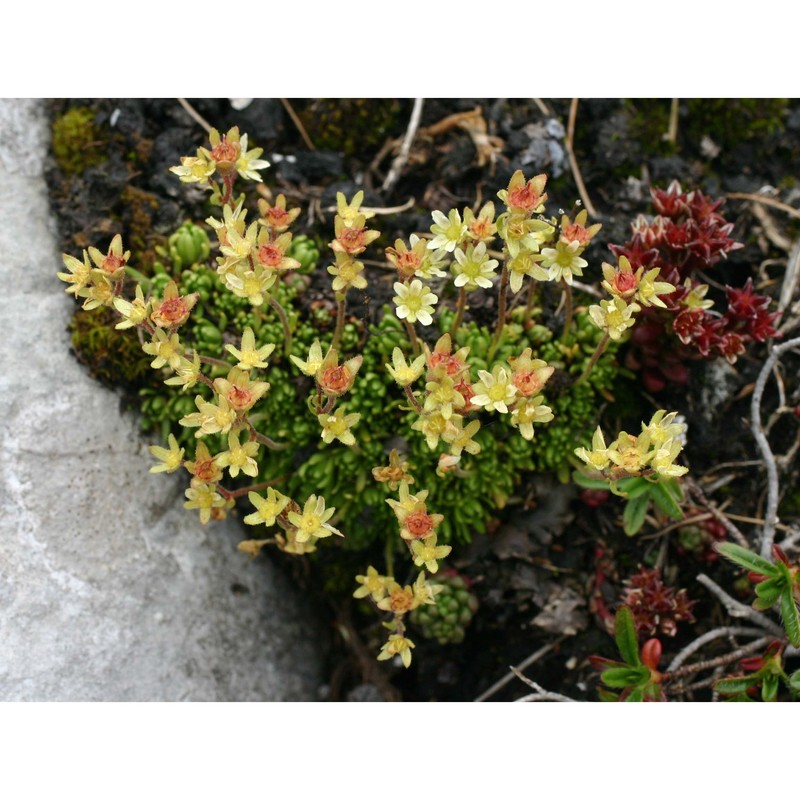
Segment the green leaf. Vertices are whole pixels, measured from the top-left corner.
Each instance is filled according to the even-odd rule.
[[[680,520],[683,516],[682,510],[671,493],[660,483],[652,484],[651,495],[652,499],[657,508],[673,520]]]
[[[650,501],[650,496],[647,494],[628,501],[623,514],[623,529],[628,536],[634,536],[641,530]]]
[[[673,498],[679,504],[684,498],[684,493],[681,485],[676,478],[662,478],[659,483]]]
[[[638,687],[633,690],[630,693],[625,699],[626,702],[643,702],[644,698],[644,687]]]
[[[770,674],[766,674],[763,679],[762,688],[762,700],[766,702],[774,702],[777,698],[779,683],[779,679],[778,675]]]
[[[637,667],[641,666],[639,655],[638,641],[633,616],[631,611],[628,607],[623,605],[618,609],[615,619],[615,639],[620,653],[623,659],[627,664]]]
[[[779,577],[774,578],[770,578],[760,583],[755,585],[755,591],[758,598],[757,602],[759,610],[764,610],[770,607],[776,603],[786,585],[784,580]]]
[[[721,694],[730,695],[746,692],[749,688],[757,684],[760,679],[760,676],[741,677],[722,679],[714,684],[714,689]]]
[[[635,499],[649,492],[653,484],[644,478],[638,477],[622,478],[617,483],[618,490],[626,495],[629,500]]]
[[[728,542],[724,542],[716,545],[716,549],[719,553],[740,566],[752,571],[772,577],[777,577],[780,573],[778,569],[772,562],[768,561],[750,550],[735,544]]]
[[[613,667],[606,670],[601,674],[601,679],[603,683],[612,688],[620,689],[638,685],[646,681],[649,676],[649,671],[645,666],[639,667]]]
[[[800,647],[800,613],[794,600],[791,587],[786,587],[781,595],[781,612],[783,619],[783,624],[790,642],[794,647]]]
[[[790,675],[787,680],[787,683],[791,691],[800,693],[800,669]]]
[[[574,471],[572,475],[574,483],[583,488],[592,489],[609,490],[609,481],[605,479],[590,477],[579,471]]]

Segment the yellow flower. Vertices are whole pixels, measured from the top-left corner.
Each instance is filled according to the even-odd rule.
[[[452,549],[452,546],[437,546],[437,541],[436,534],[432,533],[429,537],[423,540],[419,540],[411,542],[411,548],[415,565],[419,567],[423,566],[430,572],[435,574],[438,570],[438,565],[437,561],[448,556]]]
[[[499,262],[495,259],[489,259],[484,241],[476,245],[468,244],[466,252],[459,248],[454,251],[455,261],[451,266],[456,276],[454,282],[456,287],[462,287],[469,292],[479,288],[491,288],[495,270]]]
[[[58,272],[57,277],[70,285],[64,292],[73,293],[77,297],[79,292],[90,284],[92,276],[92,270],[87,252],[83,250],[83,263],[69,254],[62,254],[62,259],[65,266],[70,272]]]
[[[215,165],[203,156],[199,155],[195,157],[181,157],[181,166],[170,167],[170,172],[179,176],[181,182],[206,184],[210,176],[214,174],[215,170]]]
[[[88,252],[90,257],[99,271],[111,279],[116,280],[122,277],[125,267],[130,256],[130,250],[123,253],[123,249],[121,236],[117,234],[113,238],[105,255],[101,254],[95,247],[89,247]]]
[[[266,368],[268,365],[267,359],[275,349],[275,344],[269,343],[257,349],[255,345],[255,337],[252,329],[248,326],[244,330],[241,341],[241,349],[237,349],[232,345],[228,344],[225,349],[238,359],[237,367],[242,370],[248,370],[254,368]]]
[[[642,309],[637,303],[627,304],[625,300],[615,296],[612,300],[602,300],[599,305],[590,306],[589,311],[590,318],[595,325],[602,330],[606,331],[612,340],[619,340],[626,331],[635,324],[634,314]]]
[[[610,460],[602,431],[598,425],[592,439],[592,449],[579,448],[574,451],[575,455],[597,471],[603,471],[609,466]]]
[[[366,575],[357,575],[356,580],[360,585],[352,595],[356,598],[363,598],[369,595],[374,602],[378,603],[386,596],[388,579],[378,573],[374,567],[369,566]]]
[[[584,251],[577,240],[567,243],[559,240],[554,248],[546,248],[541,251],[541,266],[535,270],[535,276],[542,280],[557,281],[563,280],[568,284],[572,284],[574,276],[582,276],[583,269],[589,263],[579,255]]]
[[[481,445],[473,439],[481,428],[479,420],[473,420],[465,426],[462,416],[452,416],[442,437],[450,446],[450,455],[459,459],[464,449],[470,454],[477,455],[481,450]]]
[[[396,655],[400,655],[403,665],[407,668],[409,667],[412,659],[411,648],[415,647],[414,643],[400,634],[391,634],[388,641],[382,647],[380,653],[377,657],[377,660],[388,660]]]
[[[517,170],[513,175],[507,188],[499,191],[497,195],[506,205],[511,212],[529,216],[534,213],[543,211],[547,195],[544,191],[547,180],[546,174],[540,174],[531,179],[526,181],[524,174],[521,170]]]
[[[497,226],[494,222],[495,212],[495,207],[493,202],[489,201],[482,206],[477,217],[475,215],[471,208],[465,208],[464,215],[464,222],[467,226],[467,236],[474,241],[489,244],[494,238],[497,232]]]
[[[247,133],[241,136],[240,147],[240,153],[235,163],[235,167],[238,173],[242,178],[259,182],[263,181],[258,171],[270,167],[269,161],[259,159],[263,152],[263,148],[254,148],[247,151],[248,139]]]
[[[190,462],[185,462],[185,467],[193,476],[193,484],[199,481],[203,483],[215,483],[222,479],[223,473],[217,464],[215,458],[211,456],[210,452],[205,442],[200,441],[195,448],[195,460]]]
[[[316,339],[310,347],[307,361],[302,361],[299,357],[292,355],[290,357],[294,364],[307,376],[315,376],[320,369],[323,363],[323,357],[320,342]]]
[[[214,388],[219,395],[221,400],[225,399],[232,409],[237,412],[248,412],[252,407],[270,388],[270,384],[262,381],[251,381],[248,372],[233,366],[226,378],[216,378],[213,382]]]
[[[454,411],[463,408],[465,404],[464,396],[455,389],[455,381],[446,375],[436,380],[429,381],[425,384],[427,393],[424,404],[424,411],[429,414],[436,412],[440,413],[445,420],[450,420]]]
[[[491,373],[484,370],[478,370],[480,379],[473,387],[475,394],[470,400],[473,405],[485,407],[489,410],[493,410],[503,413],[508,413],[508,404],[512,401],[518,390],[511,381],[511,377],[505,368],[496,364]]]
[[[265,226],[274,233],[279,233],[287,230],[302,211],[298,207],[287,212],[286,205],[286,199],[283,194],[279,194],[276,199],[273,207],[267,200],[262,198],[258,200],[258,208],[262,218],[258,220],[260,224]]]
[[[224,278],[229,289],[237,296],[248,299],[251,304],[255,306],[262,305],[265,301],[265,297],[276,281],[276,272],[259,267],[255,270],[244,269],[233,273],[225,273]]]
[[[427,245],[428,249],[434,250],[441,249],[451,253],[458,247],[467,235],[467,226],[461,219],[459,212],[453,208],[446,217],[441,211],[436,210],[432,212],[434,223],[430,229],[434,237]]]
[[[361,415],[357,413],[345,414],[340,410],[330,414],[323,414],[318,417],[323,429],[321,436],[324,442],[328,444],[337,439],[347,446],[351,446],[355,445],[356,440],[350,429],[359,422]]]
[[[239,444],[239,432],[230,431],[228,435],[228,450],[219,453],[216,457],[216,461],[219,467],[223,468],[228,467],[230,477],[236,478],[240,471],[251,477],[256,477],[258,473],[258,466],[254,457],[258,454],[259,446],[258,441],[249,441],[243,444]]]
[[[267,490],[267,497],[263,498],[257,493],[252,491],[248,493],[248,498],[252,504],[256,507],[256,511],[244,517],[244,523],[251,525],[264,524],[269,527],[275,524],[278,516],[282,513],[291,500],[270,486]]]
[[[194,401],[199,411],[184,416],[178,423],[186,427],[200,427],[195,436],[199,438],[205,435],[216,433],[228,433],[237,418],[236,409],[230,407],[228,400],[224,397],[218,397],[218,405],[205,400],[199,394]]]
[[[153,456],[162,462],[150,468],[149,473],[165,472],[170,473],[174,472],[181,467],[184,452],[184,448],[179,448],[177,441],[174,435],[170,434],[168,438],[169,449],[158,446],[149,446],[149,451]]]
[[[514,257],[509,260],[507,265],[509,274],[509,283],[512,293],[516,294],[521,290],[523,282],[523,276],[536,277],[536,269],[542,270],[538,266],[538,262],[542,260],[542,255],[525,251],[521,251]]]
[[[311,537],[324,538],[333,534],[343,536],[337,529],[327,522],[334,515],[335,508],[326,509],[324,498],[312,494],[305,503],[302,514],[292,511],[288,512],[288,521],[297,529],[296,538],[298,542],[303,543]]]
[[[195,386],[201,375],[200,356],[198,351],[195,351],[191,361],[181,355],[179,366],[175,370],[176,375],[163,381],[167,385],[178,385],[182,386],[182,392]]]
[[[183,356],[183,349],[178,334],[173,334],[168,337],[165,331],[159,328],[155,330],[151,342],[143,344],[142,348],[144,352],[155,357],[150,366],[156,370],[168,364],[172,369],[177,370],[181,365],[181,360]]]
[[[292,240],[292,234],[287,232],[273,238],[268,229],[264,228],[259,232],[256,242],[255,255],[258,265],[268,270],[283,270],[296,269],[301,266],[299,261],[286,255]]]
[[[372,474],[374,479],[379,482],[386,483],[391,491],[396,491],[400,483],[405,483],[409,485],[414,483],[414,478],[409,474],[407,462],[401,461],[399,453],[395,448],[390,452],[389,459],[389,466],[383,467],[376,467],[372,469]]]
[[[517,400],[512,411],[511,424],[520,430],[521,435],[528,441],[532,440],[534,436],[533,424],[549,422],[554,418],[551,410],[548,406],[543,405],[544,397],[540,395],[535,397],[524,397]]]
[[[216,490],[214,485],[199,484],[193,486],[186,490],[185,495],[188,499],[184,504],[184,508],[189,509],[198,509],[200,514],[200,520],[202,524],[207,524],[211,518],[214,510],[226,507],[226,501]]]
[[[337,213],[339,217],[345,225],[351,226],[360,216],[365,220],[375,216],[374,212],[364,210],[360,210],[364,197],[364,193],[361,189],[353,197],[352,201],[348,203],[345,196],[342,192],[337,192],[336,198],[337,202]]]
[[[115,328],[121,330],[127,329],[141,324],[147,319],[150,312],[150,300],[145,300],[141,285],[137,285],[133,302],[129,302],[120,297],[115,298],[113,302],[114,307],[120,315],[124,318],[122,322],[118,323]]]
[[[327,267],[327,272],[335,277],[332,283],[332,287],[333,291],[338,293],[345,292],[350,288],[363,289],[367,287],[367,279],[361,274],[365,268],[363,263],[352,258],[345,253],[338,251],[335,254],[336,264]]]
[[[438,302],[438,297],[433,293],[419,280],[414,279],[409,286],[399,282],[394,283],[395,296],[393,301],[397,307],[396,312],[398,318],[413,323],[418,321],[423,325],[430,325],[432,321],[433,305]]]
[[[393,379],[402,387],[408,386],[417,380],[422,374],[425,369],[426,359],[424,354],[419,356],[409,364],[406,361],[404,355],[399,347],[393,348],[392,358],[393,366],[387,363],[386,367]]]
[[[186,322],[192,309],[200,296],[196,292],[185,296],[180,296],[175,281],[170,281],[165,288],[162,300],[156,299],[152,302],[154,307],[150,317],[158,327],[169,328],[178,327]]]

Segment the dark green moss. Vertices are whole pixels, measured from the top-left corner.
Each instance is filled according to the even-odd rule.
[[[52,150],[60,169],[66,174],[76,174],[100,163],[106,158],[105,145],[99,132],[94,125],[94,112],[84,107],[75,107],[54,119],[51,129],[52,137]]]

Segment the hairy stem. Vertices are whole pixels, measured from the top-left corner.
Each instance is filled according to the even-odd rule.
[[[565,305],[565,318],[564,329],[562,335],[562,341],[566,341],[569,335],[570,329],[572,325],[573,315],[572,288],[562,277],[561,284],[564,293]]]
[[[292,335],[287,315],[278,301],[270,295],[269,300],[270,305],[277,313],[281,321],[284,332],[284,355],[288,357],[291,352],[292,344]]]
[[[407,320],[403,320],[412,348],[414,356],[420,355],[421,351],[421,347],[415,330],[412,324]]]
[[[605,351],[610,340],[609,332],[605,332],[586,367],[576,383],[580,383],[586,380],[599,359]]]
[[[336,293],[337,310],[336,325],[331,347],[333,350],[338,349],[342,335],[345,317],[346,297],[344,293]]]
[[[451,338],[454,338],[456,333],[462,322],[466,304],[466,289],[462,286],[459,291],[459,295],[457,304],[456,313],[450,328],[450,332]]]
[[[499,290],[498,303],[498,316],[494,335],[489,350],[487,357],[487,362],[491,362],[500,344],[505,325],[507,290],[509,279],[509,272],[506,259],[504,259]]]

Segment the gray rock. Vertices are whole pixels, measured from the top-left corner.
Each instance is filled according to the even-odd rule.
[[[243,534],[236,519],[203,528],[194,513],[182,509],[184,483],[179,477],[148,474],[153,462],[137,432],[136,418],[119,413],[119,398],[93,381],[70,355],[66,327],[73,304],[54,272],[62,270],[48,207],[41,160],[47,141],[47,125],[39,101],[0,100],[0,217],[0,274],[4,283],[0,303],[3,342],[0,353],[0,700],[65,701],[241,701],[314,699],[321,680],[320,630],[309,604],[268,560],[250,561],[234,547]]]

